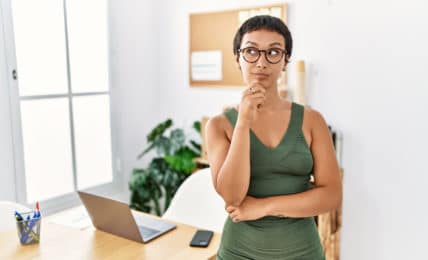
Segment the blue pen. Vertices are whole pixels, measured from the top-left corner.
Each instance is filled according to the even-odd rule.
[[[37,237],[32,229],[35,225],[37,223],[37,219],[33,219],[29,224],[30,225],[27,225],[28,230],[29,231],[24,234],[24,237],[25,241],[24,239],[25,242],[28,237],[29,234],[33,239],[37,241],[39,240],[38,237]]]
[[[21,213],[20,215],[16,210],[15,212],[15,216],[16,216],[18,221],[19,221],[23,220],[22,215],[21,217]]]
[[[29,233],[30,231],[31,233],[31,225],[30,218],[30,214],[28,214],[26,218],[26,221],[22,224],[27,226],[27,232],[23,234],[22,238],[24,242],[27,240]]]
[[[23,221],[23,217],[22,216],[19,212],[15,211],[15,217],[17,221]],[[26,234],[25,230],[21,237],[21,242],[23,242],[24,243],[27,235]]]

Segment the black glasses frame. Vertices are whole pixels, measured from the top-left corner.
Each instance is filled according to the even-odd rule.
[[[261,50],[254,47],[245,47],[247,48],[239,49],[238,48],[238,52],[241,53],[245,52],[245,50],[250,49],[252,49],[257,50],[258,54],[258,57],[253,61],[248,61],[243,54],[242,56],[246,62],[250,63],[254,63],[258,61],[260,58],[262,52],[264,52],[265,58],[268,62],[272,64],[276,64],[279,63],[284,56],[288,52],[284,49],[276,48],[272,48],[265,50]],[[268,57],[267,54],[268,51],[273,49],[281,51],[281,58],[276,62],[271,62]]]

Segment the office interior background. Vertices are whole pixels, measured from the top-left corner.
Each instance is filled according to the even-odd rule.
[[[289,81],[293,83],[293,61],[305,59],[307,66],[307,94],[308,104],[322,113],[328,122],[343,133],[342,166],[344,170],[343,187],[343,225],[341,237],[341,259],[349,260],[374,259],[428,259],[426,249],[428,225],[424,218],[428,213],[426,202],[428,178],[426,165],[428,122],[425,118],[428,107],[428,80],[426,71],[428,67],[428,19],[426,15],[428,5],[426,1],[291,0],[286,2],[288,6],[288,23],[294,42]],[[93,95],[76,96],[77,112],[85,124],[85,113],[99,113],[101,123],[112,129],[93,129],[102,135],[111,130],[111,154],[99,155],[111,158],[112,173],[98,169],[96,178],[105,179],[105,184],[70,173],[41,179],[34,175],[32,180],[46,189],[68,180],[61,189],[72,192],[80,185],[94,185],[101,192],[127,200],[129,195],[128,182],[132,169],[147,163],[151,159],[136,160],[136,156],[144,149],[148,132],[158,123],[171,117],[177,126],[189,129],[193,121],[220,113],[223,106],[239,102],[241,88],[189,87],[189,14],[271,4],[279,1],[245,0],[197,0],[181,1],[161,0],[156,1],[98,1],[82,16],[71,17],[69,26],[83,26],[76,21],[98,17],[97,6],[106,6],[107,25],[105,31],[107,38],[105,68],[93,68],[93,74],[105,69],[108,73],[96,80],[108,83],[90,91]],[[23,185],[25,177],[22,147],[18,133],[32,130],[17,129],[16,114],[18,103],[17,82],[11,79],[12,50],[9,38],[11,25],[7,21],[11,14],[4,8],[10,1],[2,1],[0,25],[0,199],[28,203],[22,200],[31,195],[36,200],[39,195],[27,185]],[[57,113],[51,119],[62,118],[60,110],[69,108],[66,96],[63,103],[38,106],[29,105],[21,110],[29,119],[28,124],[48,124],[50,117],[44,117],[44,112],[55,108]],[[50,190],[56,196],[45,195],[52,212],[75,204],[77,198],[63,195],[59,189]],[[51,60],[63,50],[52,49],[35,57]],[[94,153],[99,151],[82,141],[81,149]],[[25,40],[25,44],[40,44],[35,34]],[[59,72],[61,68],[50,67],[42,62],[45,71]],[[76,46],[85,45],[85,38],[75,41]],[[87,61],[82,56],[80,62],[89,61],[93,53],[87,52]],[[86,171],[90,172],[93,166],[88,162]],[[68,121],[57,127],[68,127]],[[30,100],[20,101],[30,105]],[[57,40],[53,34],[51,41]],[[51,94],[47,89],[44,95]]]

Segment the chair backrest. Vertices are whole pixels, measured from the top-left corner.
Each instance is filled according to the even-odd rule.
[[[213,186],[210,168],[206,168],[195,172],[184,181],[177,191],[171,202],[169,207],[162,217],[198,227],[198,228],[211,230],[217,232],[222,232],[223,225],[228,215],[224,207],[224,200],[218,195]]]
[[[16,227],[16,221],[14,217],[14,213],[15,211],[22,212],[27,212],[31,210],[24,206],[23,205],[12,202],[6,201],[0,201],[0,232],[12,229]]]

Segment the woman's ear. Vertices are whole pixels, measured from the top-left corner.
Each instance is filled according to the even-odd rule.
[[[286,68],[289,62],[288,63],[289,57],[289,55],[287,55],[287,59],[286,59],[282,69],[282,71],[286,71]]]

